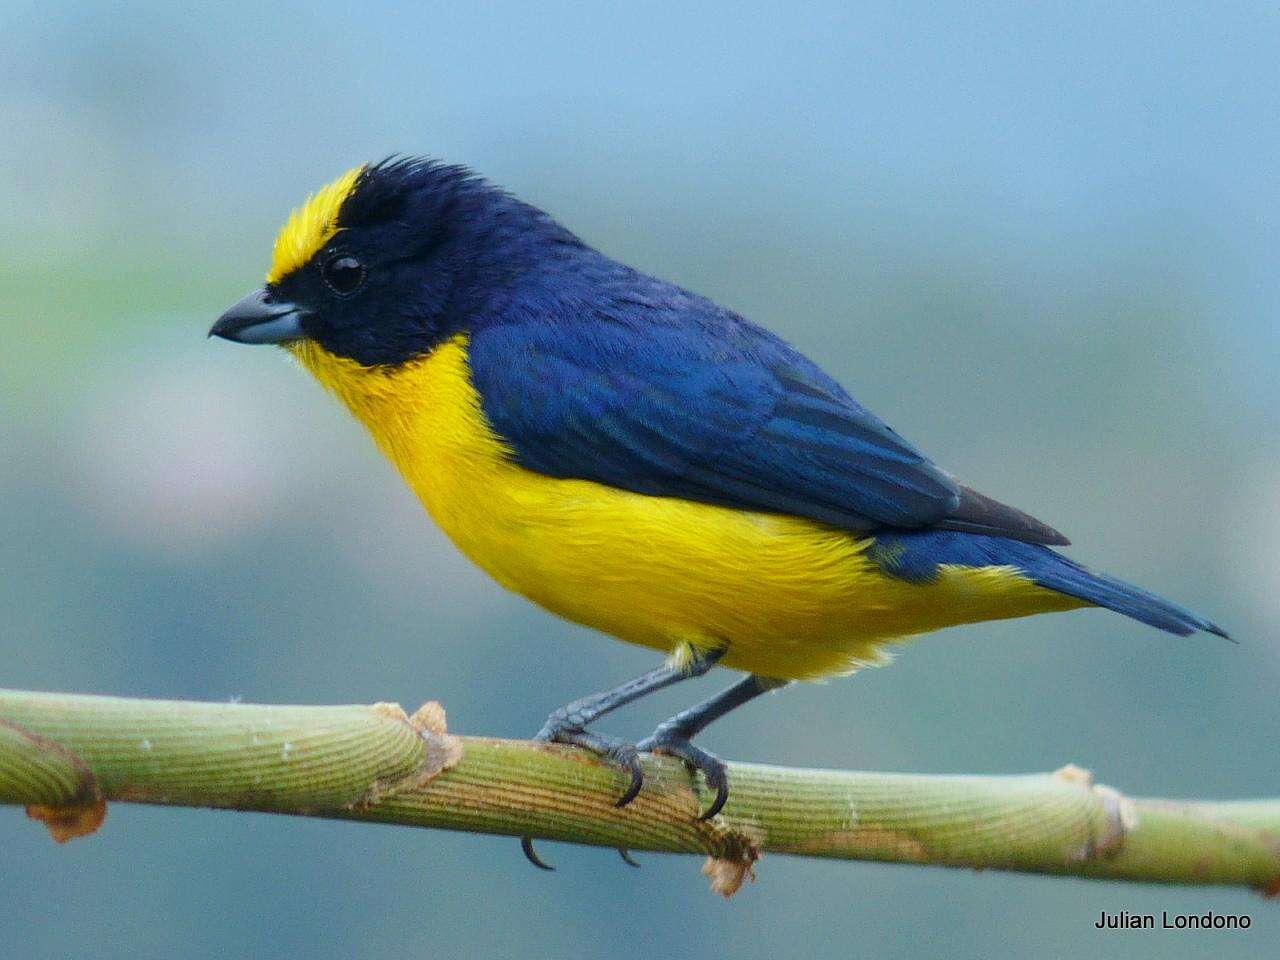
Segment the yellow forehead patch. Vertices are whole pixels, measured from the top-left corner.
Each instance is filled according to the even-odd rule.
[[[337,218],[341,207],[365,169],[363,165],[352,169],[307,198],[305,202],[293,210],[275,240],[271,265],[267,275],[267,283],[276,283],[309,261],[338,231]]]

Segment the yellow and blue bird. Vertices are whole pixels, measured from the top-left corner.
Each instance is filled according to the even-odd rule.
[[[712,721],[761,694],[797,680],[844,674],[885,660],[884,647],[904,638],[959,624],[1098,605],[1179,636],[1200,630],[1227,635],[1211,621],[1148,592],[1085,568],[1049,547],[1069,542],[1048,525],[958,483],[785,341],[707,299],[623,265],[592,248],[546,214],[459,166],[411,157],[357,167],[317,192],[291,215],[276,239],[266,285],[227,310],[210,333],[242,343],[283,345],[356,415],[455,545],[503,586],[568,619],[666,655],[662,665],[639,678],[553,711],[538,738],[580,746],[617,762],[632,775],[619,806],[642,788],[637,750],[672,754],[703,773],[716,796],[702,816],[715,816],[729,795],[725,765],[691,740]],[[717,665],[748,673],[723,693],[666,721],[637,745],[595,732],[590,724],[613,709]]]

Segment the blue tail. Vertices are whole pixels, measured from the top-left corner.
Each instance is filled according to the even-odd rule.
[[[999,537],[942,530],[896,532],[878,535],[870,555],[890,574],[909,580],[927,581],[936,575],[939,565],[950,564],[975,567],[1010,566],[1017,568],[1039,585],[1111,610],[1170,633],[1186,636],[1200,630],[1230,639],[1224,630],[1198,614],[1142,589],[1106,575],[1093,573],[1066,557],[1046,547]]]

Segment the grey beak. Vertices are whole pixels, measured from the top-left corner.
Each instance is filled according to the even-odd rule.
[[[209,335],[245,344],[277,344],[305,337],[301,324],[305,311],[289,301],[271,300],[267,289],[259,289],[243,298],[221,315],[209,331]]]

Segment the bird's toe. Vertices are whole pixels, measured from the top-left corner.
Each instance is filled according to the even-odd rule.
[[[693,772],[701,772],[708,787],[714,791],[715,795],[709,807],[699,815],[698,820],[709,820],[721,811],[729,797],[728,766],[719,758],[695,745],[685,736],[659,728],[654,734],[637,744],[637,749],[643,752],[658,753],[675,757],[683,761]]]
[[[541,742],[553,742],[577,747],[588,751],[620,768],[630,778],[627,785],[615,803],[620,809],[630,803],[642,790],[644,777],[636,745],[626,740],[589,731],[572,722],[556,723],[554,715],[534,739]]]

